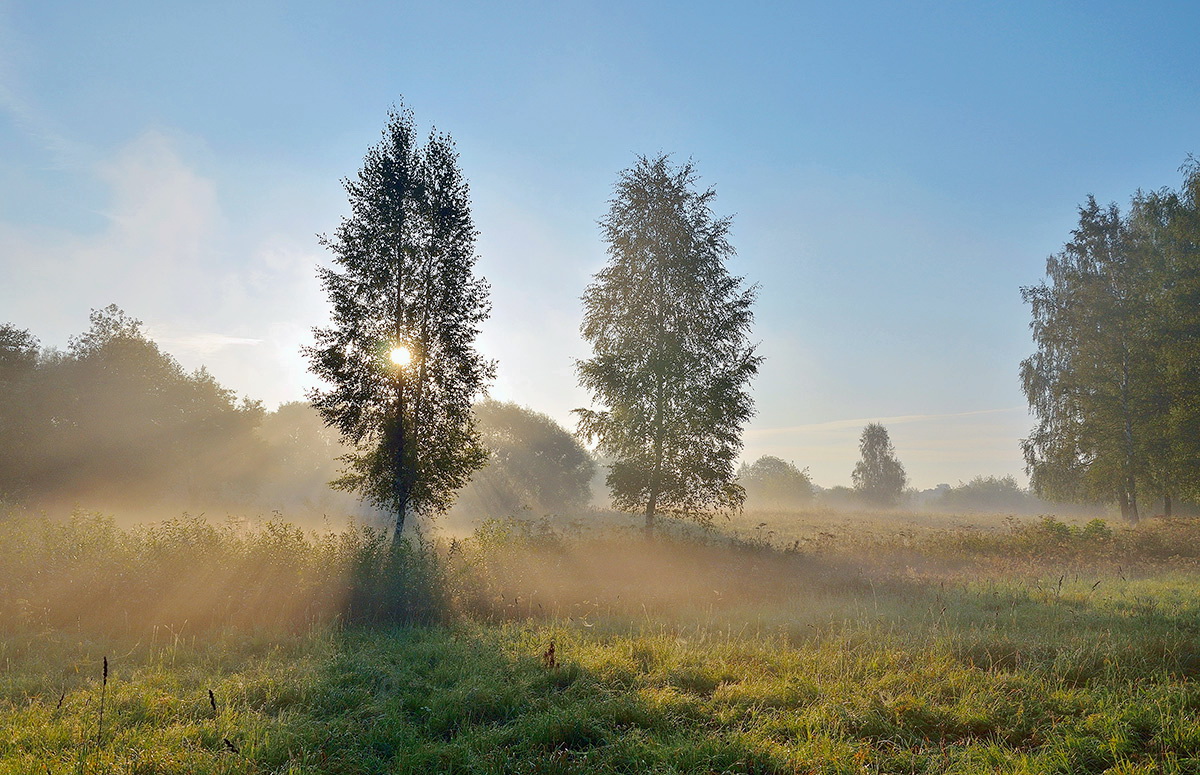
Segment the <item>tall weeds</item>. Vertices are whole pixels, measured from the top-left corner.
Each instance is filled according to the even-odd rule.
[[[0,626],[24,630],[77,629],[96,633],[125,634],[163,627],[195,633],[223,627],[296,631],[324,624],[353,621],[385,622],[434,621],[445,606],[436,547],[427,542],[410,542],[394,553],[380,531],[358,524],[339,532],[309,533],[279,520],[253,526],[234,521],[218,524],[188,516],[122,530],[109,516],[79,511],[66,521],[16,515],[0,519]]]

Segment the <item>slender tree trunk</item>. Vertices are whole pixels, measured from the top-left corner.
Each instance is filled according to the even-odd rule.
[[[1135,451],[1133,425],[1131,414],[1129,352],[1123,341],[1121,391],[1121,406],[1123,418],[1123,430],[1125,453],[1125,500],[1123,506],[1123,516],[1135,525],[1139,520],[1136,492],[1136,479],[1134,471]]]
[[[1164,495],[1164,517],[1170,517],[1173,515],[1173,499],[1172,494],[1168,493]]]
[[[658,493],[656,487],[652,486],[645,513],[645,524],[644,529],[647,535],[652,534],[655,526],[655,515]]]
[[[1126,463],[1124,490],[1124,511],[1123,516],[1131,522],[1135,524],[1139,521],[1139,512],[1137,498],[1137,485],[1136,478],[1133,468],[1133,460],[1127,458]]]
[[[409,505],[410,483],[406,465],[408,440],[406,434],[404,419],[405,407],[403,392],[404,387],[402,375],[397,374],[397,394],[395,444],[395,484],[397,511],[392,543],[393,550],[397,550],[402,542],[402,535]]]
[[[1139,514],[1135,490],[1132,477],[1128,477],[1125,486],[1119,494],[1119,502],[1122,518],[1133,524],[1137,524],[1139,520]]]
[[[392,543],[392,548],[393,552],[398,551],[403,542],[403,530],[408,509],[407,497],[404,497],[398,507],[396,517]]]
[[[403,366],[394,363],[396,388],[394,470],[397,511],[392,543],[392,550],[397,552],[403,540],[402,534],[408,509],[410,490],[410,478],[406,469],[408,455],[405,422],[405,383]],[[403,322],[401,311],[403,296],[400,255],[396,259],[394,330],[394,346],[399,346],[404,339]]]
[[[650,479],[650,490],[645,513],[645,530],[648,535],[653,532],[655,526],[656,510],[661,488],[660,486],[665,429],[664,414],[664,379],[660,370],[656,386],[655,409],[655,430],[652,467]]]
[[[654,448],[654,460],[650,480],[650,490],[645,513],[645,530],[647,534],[651,533],[655,526],[656,511],[660,490],[664,436],[665,434],[660,420],[656,433]]]

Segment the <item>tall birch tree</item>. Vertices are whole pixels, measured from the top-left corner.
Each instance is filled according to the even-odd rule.
[[[379,144],[369,149],[357,177],[343,181],[353,211],[322,244],[332,252],[335,267],[318,270],[332,307],[331,326],[315,329],[315,345],[306,349],[311,371],[331,385],[311,392],[309,398],[327,424],[336,428],[355,451],[345,457],[345,473],[333,485],[353,492],[395,516],[394,542],[399,542],[407,515],[441,513],[452,503],[455,493],[486,460],[470,408],[494,373],[494,365],[475,350],[475,339],[489,311],[487,282],[474,276],[476,231],[470,214],[468,186],[459,169],[456,152],[449,135],[434,133],[419,145],[411,110],[393,109]]]
[[[584,292],[582,335],[592,346],[593,356],[576,363],[580,384],[592,394],[593,408],[576,409],[581,433],[598,440],[601,453],[613,460],[606,480],[616,508],[643,514],[648,531],[662,514],[706,520],[715,511],[739,509],[745,497],[742,488],[734,482],[736,458],[742,446],[741,428],[754,412],[748,385],[761,361],[749,339],[755,290],[727,270],[726,262],[735,252],[728,239],[731,219],[713,215],[714,189],[697,189],[697,172],[691,162],[675,167],[667,156],[640,157],[635,165],[619,174],[609,211],[599,223],[610,260]]]

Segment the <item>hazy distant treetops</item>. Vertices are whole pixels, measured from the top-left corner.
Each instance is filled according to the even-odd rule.
[[[337,431],[326,426],[317,412],[307,400],[281,404],[276,411],[265,414],[258,428],[258,435],[269,450],[259,473],[257,500],[274,509],[281,509],[290,514],[297,509],[304,512],[337,516],[358,513],[361,509],[352,495],[332,490],[329,483],[339,476],[340,458],[351,450],[343,444]]]
[[[127,501],[173,495],[194,498],[245,492],[261,451],[251,433],[263,413],[257,402],[239,401],[202,368],[190,374],[142,333],[141,323],[114,306],[91,312],[89,330],[71,339],[67,353],[37,353],[35,338],[7,324],[0,331],[0,492],[7,497],[73,497],[98,490]]]
[[[743,464],[738,472],[737,481],[745,490],[747,507],[762,509],[789,509],[807,505],[813,500],[813,486],[806,470],[799,469],[792,463],[773,456],[763,456],[751,464]]]
[[[591,483],[595,470],[595,461],[575,437],[548,416],[514,403],[485,399],[475,405],[474,409],[482,442],[489,452],[488,464],[473,475],[470,483],[462,492],[459,500],[466,512],[476,516],[505,516],[528,510],[538,514],[569,513],[586,507],[591,498]]]
[[[585,291],[582,334],[592,348],[593,356],[577,363],[578,378],[597,408],[576,410],[582,434],[599,440],[600,452],[613,460],[606,479],[616,508],[644,513],[648,529],[660,512],[703,519],[713,509],[737,509],[744,498],[740,487],[733,482],[735,459],[741,447],[741,427],[754,411],[747,387],[761,360],[748,340],[755,292],[729,273],[724,262],[735,253],[727,238],[731,219],[715,217],[710,206],[716,192],[696,189],[697,173],[691,162],[675,167],[667,156],[640,157],[635,165],[619,174],[609,211],[599,222],[610,260]]]
[[[8,380],[14,378],[18,371],[30,368],[36,363],[39,347],[39,342],[29,331],[20,329],[10,323],[0,324],[0,380]]]
[[[866,425],[860,439],[861,458],[852,473],[852,479],[855,489],[862,499],[869,503],[880,506],[893,506],[899,502],[907,482],[907,476],[902,465],[896,457],[888,432],[879,422]]]
[[[36,415],[35,400],[40,397],[38,340],[29,332],[10,324],[2,324],[0,328],[0,500],[14,498],[32,486],[29,457],[38,434],[44,430],[44,423]]]
[[[1021,383],[1038,423],[1022,444],[1032,484],[1039,496],[1062,501],[1119,503],[1123,514],[1136,522],[1141,498],[1160,498],[1168,515],[1175,497],[1195,498],[1200,492],[1200,351],[1200,164],[1189,158],[1181,191],[1138,192],[1124,217],[1114,203],[1102,209],[1091,196],[1079,210],[1079,224],[1062,251],[1047,258],[1046,277],[1039,285],[1021,288],[1023,297],[1031,306],[1033,339],[1038,350],[1021,364]]]
[[[1035,509],[1040,502],[1027,490],[1019,486],[1015,478],[1011,475],[1000,477],[979,475],[966,482],[943,490],[935,501],[930,504],[934,508],[950,512],[1010,512],[1023,513]]]
[[[310,393],[314,406],[354,449],[338,485],[395,514],[395,537],[398,541],[407,513],[432,514],[444,511],[473,472],[484,464],[487,454],[474,427],[471,407],[495,368],[474,349],[478,327],[489,314],[487,283],[473,275],[476,232],[470,215],[468,186],[457,166],[457,154],[448,135],[434,133],[420,146],[410,110],[392,110],[381,142],[369,149],[357,177],[343,181],[353,211],[322,244],[331,251],[337,268],[318,270],[332,308],[332,325],[315,330],[315,345],[305,349],[312,371],[331,387]],[[401,366],[388,360],[389,349],[403,346],[411,359]]]

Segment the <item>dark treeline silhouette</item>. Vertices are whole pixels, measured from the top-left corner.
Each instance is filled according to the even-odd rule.
[[[327,429],[307,403],[284,404],[274,413],[220,385],[204,367],[190,373],[145,334],[141,323],[114,306],[92,311],[88,331],[71,338],[66,352],[42,347],[35,335],[12,324],[0,324],[0,501],[40,507],[215,509],[287,510],[291,515],[328,513],[365,515],[354,499],[331,492],[326,484],[337,474],[337,457],[344,452],[335,434]]]

